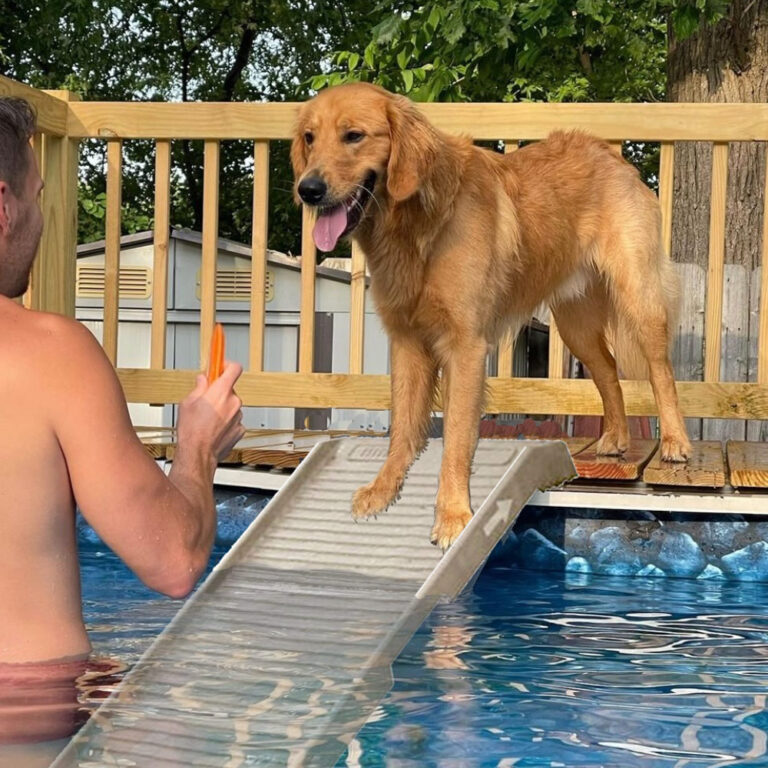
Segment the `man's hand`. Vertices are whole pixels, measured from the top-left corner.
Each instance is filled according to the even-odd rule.
[[[177,429],[179,447],[201,451],[215,464],[229,453],[231,449],[242,437],[245,431],[242,425],[242,402],[234,391],[234,385],[242,372],[242,365],[227,361],[221,376],[208,386],[206,375],[199,374],[196,381],[196,386],[180,405]]]

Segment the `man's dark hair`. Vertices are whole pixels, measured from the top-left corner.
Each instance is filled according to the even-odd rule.
[[[31,105],[26,100],[15,98],[0,98],[0,179],[7,182],[15,194],[19,193],[28,172],[29,155],[26,149],[30,139],[35,131],[36,115]]]

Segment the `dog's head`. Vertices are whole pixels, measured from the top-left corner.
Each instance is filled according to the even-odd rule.
[[[291,157],[295,178],[295,196],[297,201],[318,208],[318,217],[313,234],[317,248],[326,252],[332,250],[340,238],[351,233],[366,216],[380,214],[384,195],[396,204],[413,196],[428,177],[436,149],[435,132],[408,99],[370,84],[356,83],[327,89],[301,107],[291,150]]]

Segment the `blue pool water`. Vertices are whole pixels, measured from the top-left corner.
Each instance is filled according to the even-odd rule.
[[[440,605],[405,649],[394,667],[395,685],[336,766],[346,768],[517,768],[531,766],[672,767],[768,765],[768,584],[574,575],[521,571],[502,564],[486,568],[473,589],[451,604]],[[180,606],[145,589],[108,550],[82,532],[83,594],[87,621],[96,652],[133,663]],[[220,537],[216,559],[227,549],[231,533]]]

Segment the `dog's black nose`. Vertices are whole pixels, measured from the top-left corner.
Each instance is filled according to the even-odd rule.
[[[315,175],[306,177],[299,182],[298,189],[299,195],[304,202],[312,205],[316,205],[321,202],[327,191],[327,185],[320,176]]]

